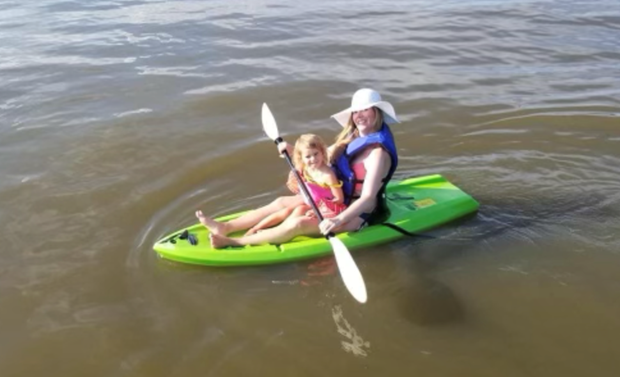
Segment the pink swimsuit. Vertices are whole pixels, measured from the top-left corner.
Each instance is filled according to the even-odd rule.
[[[331,218],[337,215],[346,209],[346,205],[342,203],[335,203],[333,200],[334,198],[331,192],[331,188],[327,186],[323,186],[313,182],[309,182],[304,176],[304,180],[309,191],[313,199],[324,218]],[[309,203],[306,204],[310,205]]]
[[[317,183],[313,181],[305,174],[300,174],[311,196],[324,218],[331,218],[339,214],[347,208],[343,203],[335,203],[333,200],[334,198],[331,192],[331,187],[327,185]],[[291,188],[294,193],[296,191]]]

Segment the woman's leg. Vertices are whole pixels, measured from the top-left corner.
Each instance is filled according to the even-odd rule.
[[[264,218],[271,214],[276,212],[281,209],[287,207],[293,207],[304,202],[301,196],[294,195],[296,196],[286,196],[278,198],[269,204],[254,210],[248,212],[237,218],[224,222],[220,222],[204,215],[200,210],[196,211],[196,215],[201,223],[208,228],[211,234],[223,235],[227,235],[233,232],[248,229],[256,224]]]
[[[262,220],[248,230],[245,235],[255,234],[257,231],[272,227],[281,223],[293,212],[294,208],[288,207],[277,211],[277,212],[273,213]]]
[[[211,233],[210,237],[212,248],[221,248],[227,246],[257,245],[269,243],[274,244],[280,244],[289,241],[295,237],[301,235],[306,235],[310,236],[319,235],[318,224],[317,219],[305,216],[299,216],[295,217],[289,217],[281,224],[273,228],[266,229],[261,232],[251,235],[233,238]]]

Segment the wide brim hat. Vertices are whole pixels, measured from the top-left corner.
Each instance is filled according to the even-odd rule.
[[[375,90],[364,88],[355,92],[352,98],[350,107],[330,116],[333,118],[344,127],[346,127],[352,112],[364,110],[372,107],[376,107],[382,111],[385,124],[392,124],[400,122],[397,117],[393,106],[388,101],[383,101],[380,94]]]

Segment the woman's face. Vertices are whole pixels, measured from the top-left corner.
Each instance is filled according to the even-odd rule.
[[[376,114],[375,109],[372,107],[367,109],[353,112],[352,117],[353,121],[360,132],[363,134],[371,133],[375,131],[374,129],[376,118]]]

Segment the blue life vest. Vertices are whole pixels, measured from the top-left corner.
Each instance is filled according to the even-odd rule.
[[[351,167],[351,162],[357,153],[372,145],[380,144],[389,154],[391,158],[391,165],[388,175],[384,178],[382,186],[378,194],[378,200],[382,202],[386,186],[396,169],[398,162],[397,150],[395,144],[393,136],[387,124],[384,123],[379,131],[366,136],[360,137],[349,143],[345,151],[338,158],[335,163],[334,168],[338,177],[343,183],[343,191],[345,199],[345,204],[349,205],[354,197],[355,183],[362,183],[363,181],[357,180]]]

